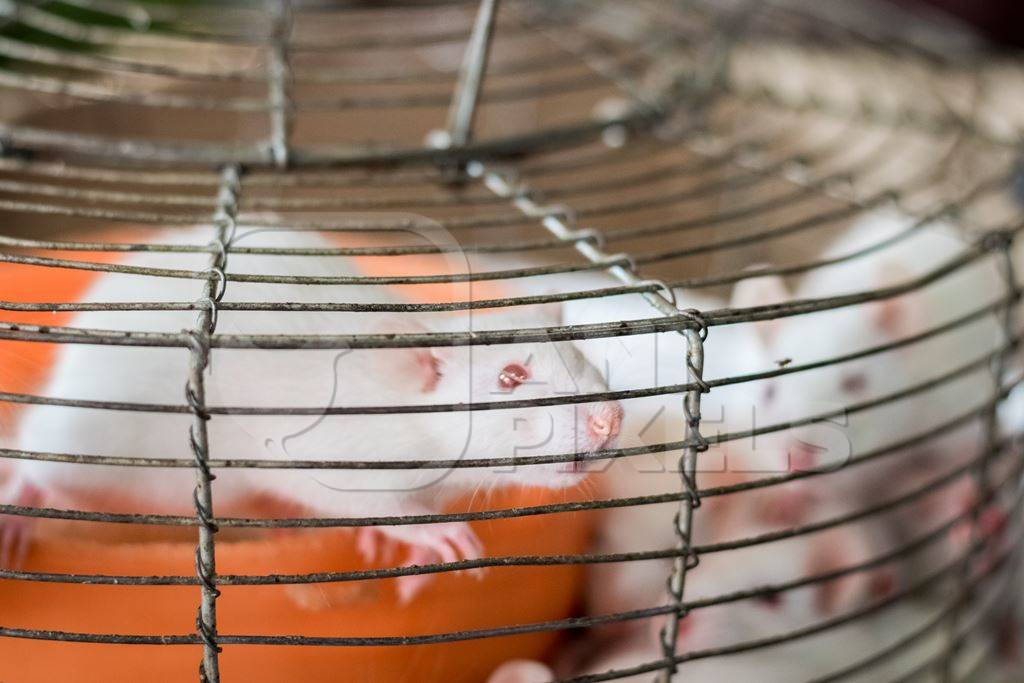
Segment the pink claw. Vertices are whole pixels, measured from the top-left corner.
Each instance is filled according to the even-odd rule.
[[[396,590],[400,604],[408,604],[424,588],[435,578],[429,574],[419,574],[399,577],[396,583]],[[432,563],[435,558],[430,550],[419,547],[411,547],[403,566],[412,566]]]
[[[24,566],[31,543],[33,525],[35,521],[32,517],[9,515],[0,517],[0,567],[14,569]],[[37,507],[41,504],[43,499],[42,492],[36,487],[30,484],[20,484],[14,489],[15,493],[11,501],[11,505],[26,507]]]
[[[452,563],[464,560],[474,560],[482,557],[483,547],[472,529],[466,522],[454,522],[406,527],[396,527],[380,528],[381,533],[406,543],[411,547],[402,566],[410,566],[439,563]],[[416,574],[397,578],[397,591],[400,602],[407,603],[435,578],[430,574]],[[483,568],[470,569],[470,574],[480,579],[483,574]]]
[[[365,527],[360,527],[355,531],[356,539],[356,546],[358,552],[366,562],[372,563],[376,559],[378,551],[378,541],[376,532],[373,529]]]
[[[361,527],[356,530],[356,549],[366,562],[372,564],[378,561],[385,563],[391,562],[395,556],[397,543],[375,527]]]

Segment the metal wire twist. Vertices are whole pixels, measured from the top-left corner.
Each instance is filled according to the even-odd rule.
[[[185,330],[190,348],[190,373],[186,388],[186,400],[195,418],[189,430],[189,441],[196,469],[196,483],[193,500],[198,520],[199,540],[195,555],[195,565],[200,584],[202,598],[195,621],[198,635],[203,645],[204,655],[199,668],[201,682],[218,683],[220,679],[216,602],[221,593],[216,584],[215,535],[220,529],[214,519],[212,483],[216,478],[207,463],[210,458],[207,425],[211,416],[205,405],[204,375],[210,363],[210,337],[216,332],[218,304],[226,292],[228,252],[235,233],[239,194],[241,190],[240,168],[230,165],[224,168],[214,221],[216,228],[208,278],[205,282],[202,300],[209,304],[200,310],[195,329]]]
[[[667,581],[668,592],[677,607],[669,616],[661,632],[661,643],[664,654],[669,663],[659,675],[659,680],[668,682],[676,671],[675,658],[678,646],[679,622],[690,614],[684,603],[684,593],[687,573],[699,565],[699,555],[693,547],[694,512],[701,504],[697,491],[697,461],[700,454],[708,450],[710,444],[700,432],[701,416],[701,395],[710,392],[710,387],[703,379],[704,353],[704,343],[707,338],[707,327],[700,312],[692,309],[682,313],[698,323],[699,330],[689,329],[685,330],[687,381],[697,386],[686,393],[683,399],[683,413],[686,431],[686,440],[692,444],[683,451],[678,464],[684,497],[673,519],[674,530],[678,538],[677,548],[681,554],[673,561],[672,572]]]

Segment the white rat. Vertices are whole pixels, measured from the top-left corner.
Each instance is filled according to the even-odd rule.
[[[208,406],[314,408],[478,403],[605,391],[605,385],[595,370],[570,343],[526,343],[506,345],[372,350],[300,350],[213,349],[206,381]],[[347,460],[427,460],[591,452],[613,443],[623,410],[613,401],[515,409],[369,415],[248,416],[215,414],[208,424],[211,458],[243,458]],[[562,488],[577,485],[584,476],[575,462],[506,468],[407,469],[215,469],[214,503],[220,514],[248,496],[263,493],[304,508],[317,517],[437,514],[452,496],[508,484]],[[192,458],[188,437],[191,414],[108,410],[40,405],[29,408],[21,418],[14,446],[22,450],[127,457]],[[183,405],[190,351],[183,348],[140,348],[78,344],[62,346],[42,395],[68,399]],[[38,505],[52,494],[82,498],[130,500],[134,511],[189,514],[195,474],[191,468],[117,467],[14,460],[14,473],[1,500],[15,505]],[[383,314],[370,313],[221,311],[217,333],[302,334],[468,331],[471,322],[465,314]],[[477,558],[483,549],[465,522],[377,527],[383,536],[411,545],[410,562]],[[200,295],[201,281],[108,273],[98,277],[85,296],[86,301],[193,301]],[[365,300],[367,287],[227,282],[225,301],[329,302]],[[231,253],[227,272],[314,276],[352,274],[352,263],[341,257]],[[177,332],[195,326],[194,312],[79,312],[70,323],[75,328]],[[517,329],[558,325],[556,307],[519,307],[473,316],[472,328]],[[245,231],[240,227],[235,244],[244,247],[332,247],[332,243],[312,232]],[[0,517],[0,562],[7,566],[24,555],[31,517]],[[124,258],[123,264],[204,270],[208,254],[136,254]],[[185,228],[156,235],[154,242],[203,245],[213,236],[208,228]],[[410,598],[426,579],[414,576],[399,580],[399,594]],[[373,554],[376,536],[362,534],[361,550]]]
[[[811,626],[853,611],[887,595],[895,584],[890,568],[874,568],[809,585],[710,606],[696,607],[681,621],[676,651],[680,654],[730,646]],[[811,536],[709,554],[688,574],[685,597],[688,602],[725,596],[738,591],[753,591],[843,569],[870,559],[878,553],[874,532],[859,526],[842,526]],[[659,635],[665,616],[594,628],[576,650],[586,653],[581,662],[578,652],[571,652],[555,667],[560,677],[594,674],[646,664],[663,658]],[[648,561],[608,565],[593,565],[589,613],[604,614],[667,604],[664,581],[670,571],[666,561]],[[778,681],[801,680],[797,673],[823,672],[857,652],[856,648],[821,651],[821,639],[814,637],[785,646],[793,662],[770,674]],[[679,680],[749,680],[725,675],[747,670],[763,660],[764,652],[689,662],[681,667]],[[543,679],[535,663],[509,662],[497,671],[488,683],[532,683],[556,678],[553,671]],[[756,534],[764,530],[749,519],[752,524],[743,534]],[[650,681],[653,675],[647,673],[623,680]],[[773,663],[775,649],[766,650]]]
[[[609,389],[626,391],[687,384],[686,340],[676,332],[613,338],[580,340],[576,344],[603,375]],[[681,451],[672,450],[589,464],[592,478],[605,498],[624,498],[679,493],[682,486],[679,470]],[[623,399],[626,411],[618,443],[624,447],[653,446],[681,441],[687,437],[682,392]],[[598,530],[602,547],[622,549],[640,540],[653,548],[670,548],[677,540],[672,519],[679,506],[678,502],[660,505],[615,508],[606,512]],[[712,328],[703,347],[703,377],[710,382],[775,369],[757,353],[761,343],[753,325],[732,325]],[[773,452],[742,447],[728,440],[697,456],[697,487],[720,486],[786,473],[786,461]],[[710,440],[723,433],[745,432],[761,424],[755,421],[756,393],[761,381],[719,385],[701,396],[700,433]],[[707,498],[694,524],[693,539],[696,544],[711,539],[722,517],[736,507],[760,507],[781,526],[799,523],[798,519],[774,511],[797,508],[790,500],[802,497],[793,482],[782,485],[750,490],[742,495]],[[562,312],[567,324],[583,324],[657,317],[661,314],[638,293],[565,301]],[[530,294],[548,290],[567,291],[601,290],[621,285],[605,272],[585,272],[539,278],[530,283],[516,283]],[[725,308],[724,300],[678,288],[675,292],[677,308],[704,311]],[[763,279],[750,280],[755,286]]]
[[[901,636],[909,635],[933,619],[934,611],[917,601],[889,607],[842,626],[790,642],[734,654],[697,659],[681,663],[672,680],[687,683],[713,683],[719,681],[760,681],[766,683],[785,683],[818,679],[857,665],[897,642]],[[861,668],[842,679],[864,683],[885,680],[895,680],[929,662],[939,661],[948,639],[943,628],[936,628],[926,636],[878,663]],[[634,636],[610,644],[585,668],[574,675],[600,674],[610,671],[624,670],[661,660],[665,655],[655,638]],[[549,669],[546,678],[514,661],[501,670],[501,683],[544,683],[562,678]],[[614,679],[631,683],[651,683],[655,678],[653,672]],[[784,619],[779,619],[770,633],[780,635],[793,629]],[[971,661],[984,649],[972,642]],[[518,671],[529,672],[532,676],[512,677]],[[499,683],[493,677],[487,683]]]
[[[941,658],[949,643],[947,620],[941,616],[950,591],[936,604],[919,596],[894,596],[893,591],[901,585],[887,565],[825,582],[694,610],[681,622],[676,651],[681,655],[727,649],[751,642],[775,639],[783,641],[746,651],[693,658],[680,664],[673,680],[690,682],[757,681],[780,683],[822,679],[849,667],[854,670],[842,679],[863,682],[895,680]],[[762,547],[759,560],[754,549],[728,551],[705,557],[687,580],[687,602],[790,581],[855,566],[879,554],[877,529],[842,526],[811,537]],[[644,627],[615,632],[614,637],[588,641],[586,651],[597,654],[572,670],[558,670],[558,678],[596,674],[642,666],[665,658],[657,632],[662,623],[656,619]],[[966,638],[954,669],[962,673],[983,657],[991,658],[986,642],[991,635],[988,628],[975,628],[977,637]],[[533,683],[557,678],[553,669],[546,679],[512,661],[503,671],[502,683]],[[979,603],[990,605],[1006,582],[990,580],[980,592]],[[936,623],[925,632],[869,666],[860,664],[899,644],[904,639]],[[819,626],[825,627],[815,633],[787,641],[786,634]],[[646,673],[615,680],[650,683],[653,675]],[[516,671],[529,672],[532,677],[513,678]],[[849,616],[847,623],[830,625]]]
[[[1005,286],[991,258],[986,258],[926,286],[900,296],[834,310],[756,323],[758,364],[816,362],[895,342],[962,317],[1004,296]],[[990,313],[956,329],[915,344],[808,371],[786,375],[752,386],[749,400],[755,404],[759,424],[770,425],[826,413],[907,389],[939,376],[995,350],[1004,342],[998,316]],[[938,428],[973,407],[981,406],[994,392],[994,380],[986,363],[973,371],[922,393],[825,421],[758,437],[756,448],[778,454],[792,470],[834,469],[852,458]],[[856,259],[812,271],[792,295],[780,278],[761,278],[736,285],[732,305],[738,308],[776,303],[781,300],[826,297],[881,288],[908,282],[963,254],[970,246],[950,225],[936,223],[919,227],[911,236]],[[984,441],[978,420],[872,463],[804,481],[807,495],[832,495],[852,509],[895,497],[938,476],[978,453]],[[893,211],[878,211],[850,226],[821,257],[828,259],[851,254],[884,241],[912,227],[914,219]],[[968,479],[906,509],[899,527],[912,535],[935,523],[942,510],[959,510],[971,503],[974,495]]]
[[[645,390],[688,383],[685,339],[679,332],[672,332],[579,340],[575,345],[601,373],[611,391]],[[680,483],[678,471],[679,451],[651,453],[587,465],[590,472],[601,471],[605,474],[597,480],[610,498],[679,491]],[[651,446],[682,441],[687,438],[682,393],[678,392],[622,400],[626,411],[618,440],[621,447]],[[703,379],[713,381],[763,370],[757,335],[750,325],[731,325],[711,328],[704,344]],[[770,451],[713,446],[697,460],[699,485],[715,485],[786,472],[786,460]],[[723,384],[715,387],[701,398],[701,434],[710,440],[723,433],[744,432],[754,427],[754,402],[746,384]],[[565,324],[599,323],[663,317],[661,313],[638,293],[568,300],[562,305]],[[515,282],[520,293],[533,294],[555,291],[586,291],[622,287],[621,282],[603,271],[544,276]],[[708,311],[725,308],[726,302],[704,293],[678,288],[674,292],[676,308],[683,310]],[[515,266],[536,266],[533,261],[514,261]],[[777,488],[771,497],[784,497],[789,493]],[[636,528],[624,520],[627,535]],[[761,278],[751,280],[756,285]]]
[[[887,546],[886,536],[875,525],[847,524],[810,535],[704,554],[696,567],[687,573],[684,598],[689,602],[769,584],[778,584],[817,574],[822,574],[863,562],[881,554]],[[762,636],[779,621],[801,626],[851,609],[891,589],[898,575],[894,567],[886,566],[839,577],[833,580],[759,598],[696,609],[681,624],[680,651],[724,645],[723,639]],[[671,572],[669,560],[651,560],[638,562],[597,564],[591,567],[587,611],[593,614],[606,614],[667,604],[665,581]],[[760,520],[761,512],[758,506],[743,507],[715,525],[716,541],[750,538],[776,530]],[[599,553],[643,550],[634,543],[627,546],[600,546]],[[662,619],[651,619],[647,627],[654,634],[661,628]],[[822,508],[817,511],[816,519],[831,517],[833,511]],[[646,528],[651,529],[669,520],[651,518]]]

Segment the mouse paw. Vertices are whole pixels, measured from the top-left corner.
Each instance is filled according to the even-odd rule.
[[[1000,503],[993,503],[983,510],[979,516],[978,523],[979,531],[983,536],[994,538],[1001,540],[1005,535],[1010,519],[1009,514]]]
[[[408,604],[427,586],[436,578],[433,574],[412,574],[396,578],[396,591],[400,604]],[[409,552],[403,566],[408,567],[432,563],[437,559],[432,551],[424,548],[412,547]]]
[[[368,563],[372,564],[379,560],[385,563],[389,562],[396,556],[396,542],[378,529],[373,527],[361,527],[356,530],[356,548],[361,557]]]
[[[1009,515],[1004,506],[998,501],[991,502],[972,513],[972,508],[978,506],[979,493],[972,487],[969,491],[958,493],[955,503],[955,509],[962,520],[955,525],[949,534],[950,542],[957,551],[964,552],[971,543],[972,535],[976,534],[978,539],[984,539],[987,547],[1001,547],[1009,521]]]
[[[414,531],[415,537],[414,544],[432,550],[442,561],[447,563],[478,559],[482,556],[483,550],[482,544],[468,523],[461,522],[424,525]],[[469,570],[479,573],[481,569]]]
[[[979,571],[987,574],[998,566],[1000,556],[1009,549],[1009,543],[1007,531],[1010,523],[1010,515],[1000,502],[992,502],[981,511],[976,522],[977,536],[982,539],[984,544],[981,551],[981,560]]]
[[[466,522],[454,522],[381,530],[385,534],[390,535],[410,545],[404,566],[413,566],[440,562],[447,563],[479,559],[483,552],[483,547],[472,528]],[[434,577],[430,574],[418,574],[399,577],[397,581],[399,599],[404,603],[414,598]],[[469,570],[470,574],[478,578],[483,575],[483,568]]]
[[[29,518],[17,517],[9,517],[0,521],[0,568],[17,569],[23,567],[26,560],[31,539],[31,532],[32,522]]]
[[[24,565],[28,555],[35,518],[24,516],[7,515],[0,517],[0,567],[4,568],[17,569]],[[10,504],[17,506],[32,507],[37,507],[41,504],[43,499],[42,492],[35,486],[28,484],[20,484],[15,489]]]

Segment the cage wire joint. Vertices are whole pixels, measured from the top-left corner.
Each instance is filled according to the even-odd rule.
[[[427,137],[427,145],[439,149],[462,148],[471,141],[494,34],[499,0],[480,0],[478,12],[464,54],[451,100],[445,129],[431,131]],[[464,180],[466,161],[440,158],[438,164],[445,180],[451,184],[457,184]]]

